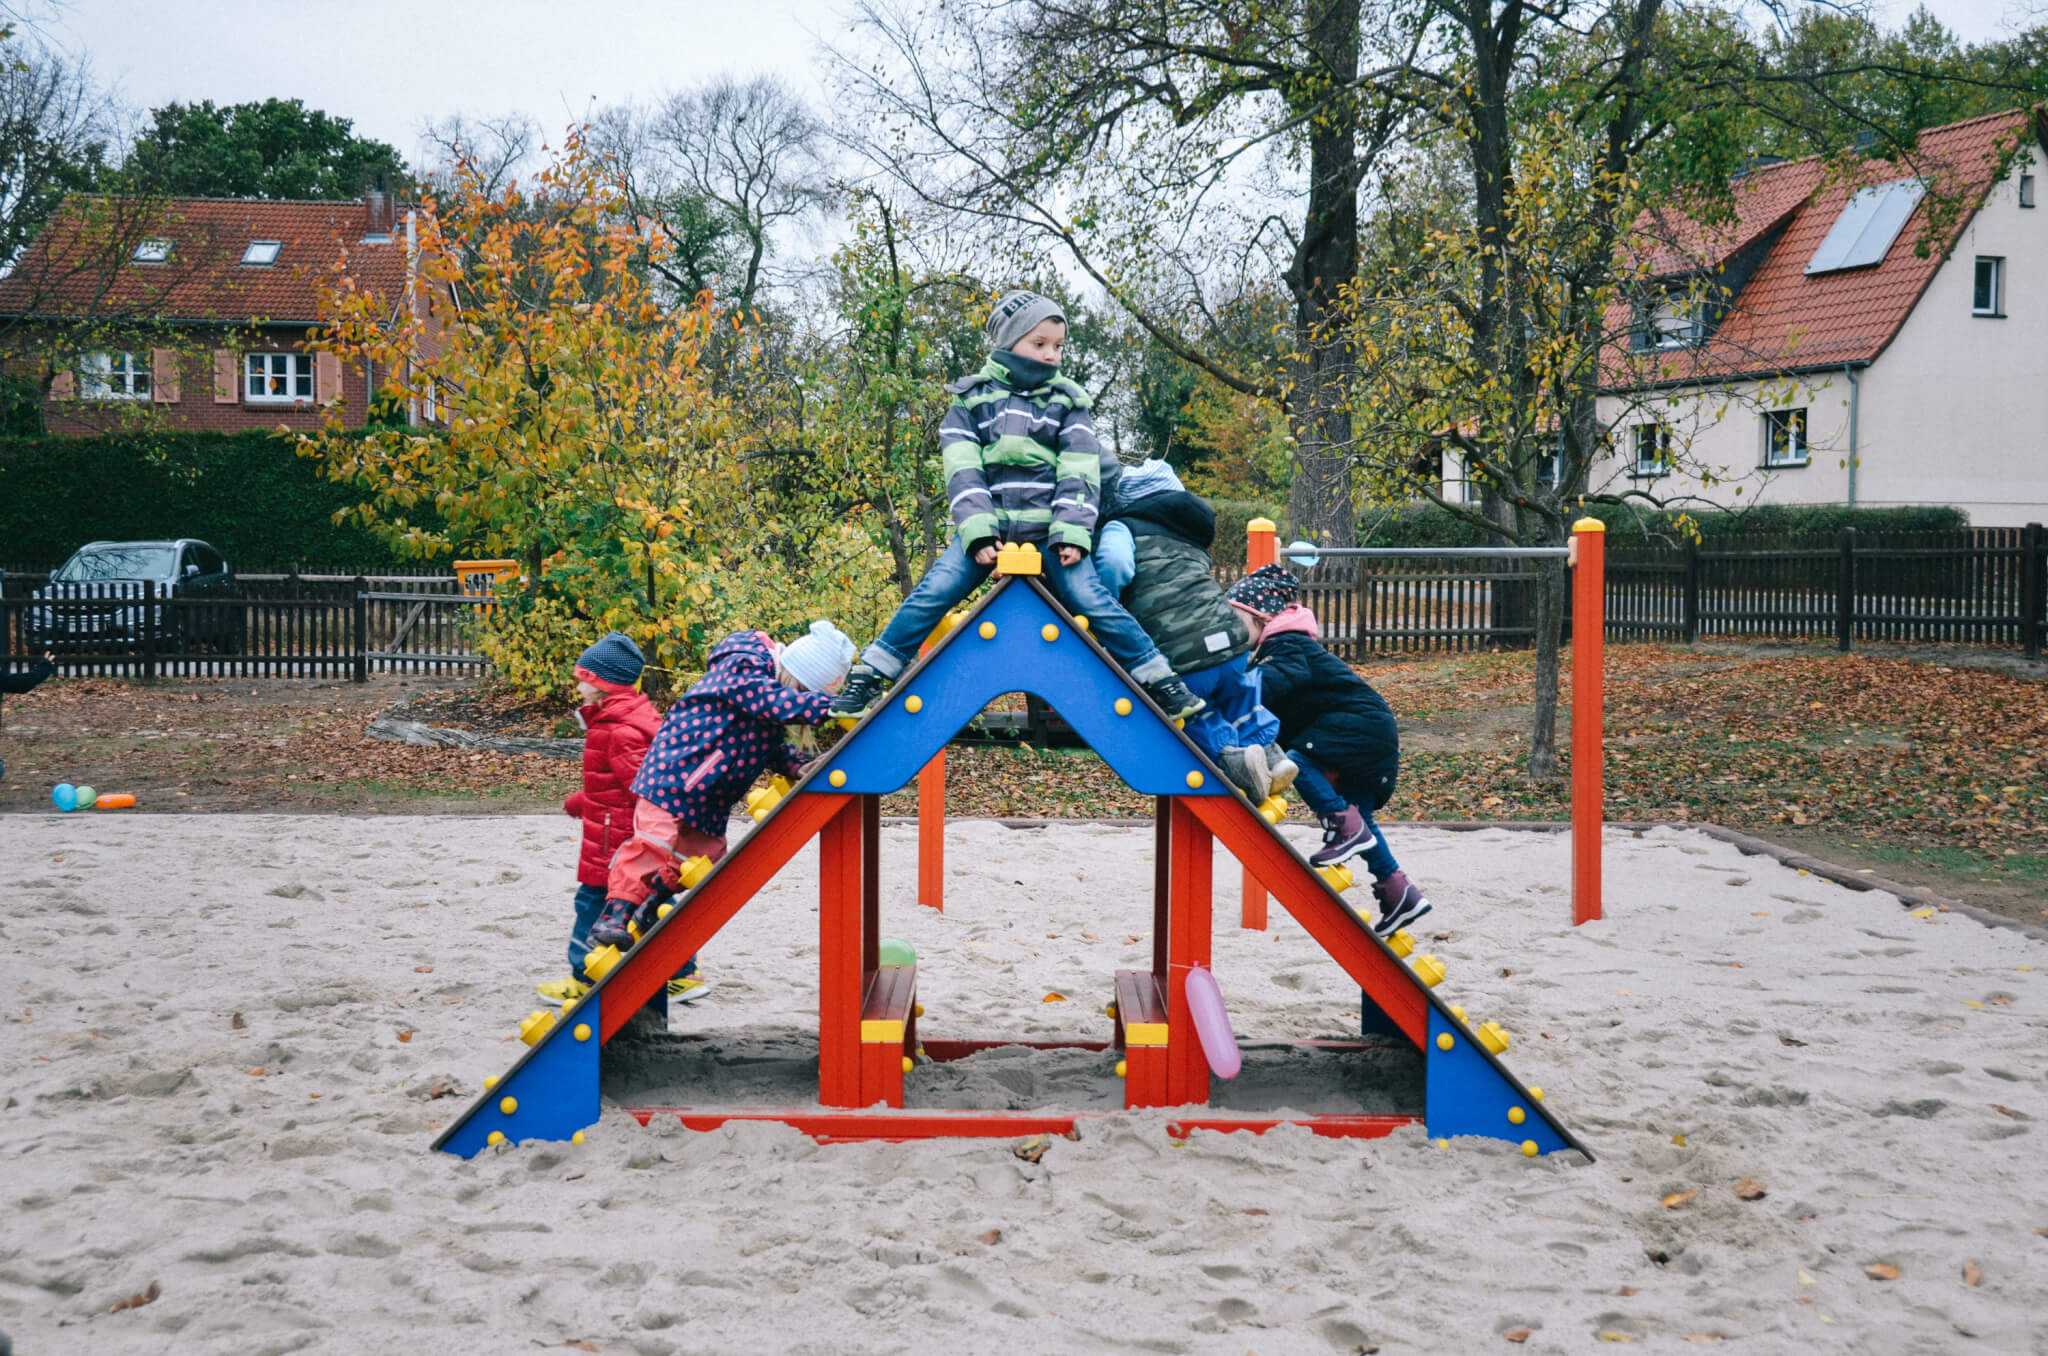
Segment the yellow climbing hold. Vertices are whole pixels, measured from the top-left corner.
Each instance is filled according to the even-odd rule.
[[[1440,1050],[1449,1051],[1455,1047],[1455,1039],[1450,1033],[1446,1032],[1438,1035],[1436,1039],[1436,1044]]]
[[[1544,1092],[1542,1088],[1538,1086],[1531,1086],[1528,1090],[1530,1096],[1533,1100],[1540,1101],[1544,1100]]]
[[[683,889],[693,889],[703,881],[711,873],[714,864],[708,857],[699,855],[686,859],[679,868],[679,883]],[[665,916],[664,911],[658,910],[657,917]],[[775,798],[779,801],[781,794]]]
[[[670,903],[663,903],[656,908],[657,919],[664,919],[674,910],[674,905]]]
[[[1443,963],[1432,954],[1424,954],[1416,957],[1412,964],[1413,973],[1428,987],[1432,988],[1441,983],[1446,976],[1446,969]]]
[[[923,704],[921,696],[913,694],[904,699],[904,709],[911,714],[916,714],[921,711]]]
[[[522,1041],[530,1046],[537,1044],[555,1024],[556,1014],[543,1010],[535,1010],[520,1025],[519,1034]]]
[[[592,1033],[591,1027],[586,1023],[579,1023],[573,1030],[572,1035],[577,1042],[587,1042]]]
[[[1510,1033],[1496,1021],[1488,1021],[1481,1024],[1475,1032],[1479,1041],[1491,1054],[1500,1055],[1506,1051],[1510,1043]]]
[[[1113,709],[1118,716],[1128,716],[1134,707],[1128,697],[1119,697],[1114,703]]]
[[[1318,873],[1331,889],[1340,893],[1356,885],[1356,880],[1348,865],[1339,863],[1318,868]]]
[[[827,779],[830,785],[836,788],[845,786],[847,779],[847,775],[843,769],[833,769],[828,775]]]
[[[615,945],[607,945],[587,952],[584,967],[586,975],[593,982],[599,981],[621,961],[623,955]]]
[[[993,639],[997,633],[997,627],[993,622],[984,620],[978,628],[978,633],[983,640]]]
[[[518,1106],[517,1099],[511,1096],[506,1096],[499,1101],[499,1109],[502,1114],[509,1116],[517,1112]]]
[[[1052,623],[1047,623],[1041,627],[1041,638],[1049,643],[1057,640],[1060,634],[1058,626]]]
[[[1285,817],[1286,805],[1284,798],[1276,794],[1269,797],[1258,806],[1258,812],[1263,819],[1270,824],[1276,824]]]
[[[1397,957],[1405,959],[1413,952],[1414,942],[1413,936],[1404,930],[1397,930],[1390,938],[1386,939],[1386,945]]]
[[[1204,785],[1205,779],[1204,774],[1199,770],[1192,770],[1186,774],[1186,784],[1192,789],[1197,789]]]

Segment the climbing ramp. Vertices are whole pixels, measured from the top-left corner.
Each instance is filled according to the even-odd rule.
[[[600,1116],[599,1064],[604,1046],[643,1009],[664,1017],[664,984],[815,836],[820,844],[818,1102],[815,1107],[635,1109],[642,1121],[671,1113],[696,1130],[740,1119],[777,1119],[825,1140],[1021,1134],[1070,1130],[1082,1112],[904,1110],[904,1089],[922,1057],[943,1061],[1011,1042],[920,1038],[916,965],[881,963],[879,797],[900,788],[991,700],[1022,689],[1051,703],[1125,784],[1156,799],[1153,955],[1149,969],[1117,972],[1104,1041],[1051,1043],[1114,1057],[1128,1108],[1184,1108],[1166,1127],[1175,1136],[1199,1128],[1259,1130],[1294,1122],[1326,1135],[1374,1137],[1420,1121],[1432,1137],[1478,1135],[1511,1141],[1531,1156],[1582,1146],[1500,1059],[1511,1038],[1495,1022],[1473,1023],[1436,993],[1445,970],[1403,934],[1385,942],[1157,708],[1031,573],[1006,573],[854,729],[785,794],[756,792],[749,802],[760,823],[569,1008],[533,1014],[522,1027],[525,1054],[435,1139],[433,1147],[466,1157],[505,1141],[577,1139]],[[1211,964],[1213,844],[1219,840],[1360,987],[1367,1040],[1405,1042],[1422,1054],[1425,1104],[1413,1115],[1211,1113],[1211,1063],[1198,1036],[1192,991]],[[1313,1042],[1336,1057],[1365,1043]]]

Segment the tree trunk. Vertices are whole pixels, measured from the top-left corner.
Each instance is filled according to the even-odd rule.
[[[1286,411],[1296,442],[1296,473],[1290,491],[1289,511],[1295,535],[1326,544],[1350,546],[1356,537],[1351,483],[1352,423],[1342,390],[1351,357],[1342,339],[1341,306],[1357,268],[1359,232],[1357,198],[1359,171],[1354,110],[1342,104],[1311,117],[1309,140],[1309,198],[1301,239],[1286,276],[1297,314]],[[1342,88],[1356,81],[1358,61],[1360,0],[1309,0],[1307,44],[1334,84]]]
[[[1557,711],[1559,698],[1561,631],[1567,596],[1567,573],[1561,560],[1545,559],[1536,562],[1538,568],[1533,589],[1535,596],[1535,698],[1526,775],[1532,783],[1554,782],[1560,775],[1557,756]],[[1534,531],[1538,544],[1550,545],[1547,526],[1538,523]]]

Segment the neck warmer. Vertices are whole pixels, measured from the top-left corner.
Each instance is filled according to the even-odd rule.
[[[1008,373],[1011,385],[1017,390],[1031,390],[1048,384],[1059,371],[1059,366],[1019,355],[1009,349],[998,349],[991,352],[991,359]]]

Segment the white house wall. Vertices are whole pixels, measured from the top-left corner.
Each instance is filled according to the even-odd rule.
[[[1862,507],[1952,505],[1964,509],[1975,526],[2006,526],[2048,520],[2048,208],[2020,208],[2016,181],[2021,171],[2037,175],[2037,191],[2048,187],[2048,165],[2021,166],[1992,192],[1892,342],[1871,366],[1856,371],[1858,450],[1853,502]],[[1599,408],[1619,455],[1595,469],[1593,487],[1610,493],[1638,487],[1664,500],[1729,507],[1753,504],[1841,504],[1850,502],[1849,419],[1852,383],[1837,369],[1768,383],[1739,382],[1698,389],[1603,398]],[[1808,411],[1809,464],[1799,469],[1764,469],[1763,411],[1804,406]],[[1632,477],[1632,426],[1656,419],[1670,426],[1678,465],[1670,475],[1648,480]],[[1973,317],[1974,266],[1978,255],[2005,259],[2003,318]]]

